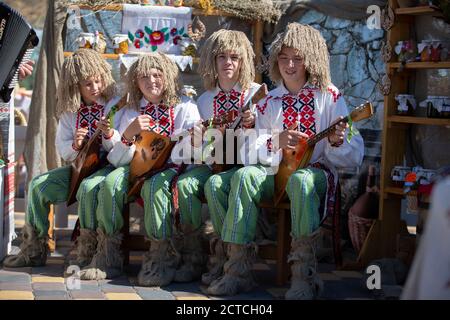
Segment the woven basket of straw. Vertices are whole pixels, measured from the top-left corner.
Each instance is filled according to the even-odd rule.
[[[354,214],[351,210],[349,213],[349,219],[348,224],[351,241],[354,248],[359,255],[359,251],[360,252],[369,231],[375,220],[376,219],[371,219],[358,216]]]
[[[407,210],[408,213],[414,214],[418,213],[418,200],[417,191],[411,191],[406,194]]]

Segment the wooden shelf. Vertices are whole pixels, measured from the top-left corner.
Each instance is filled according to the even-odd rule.
[[[119,59],[119,55],[117,54],[106,53],[101,55],[106,59],[114,60],[118,60]],[[199,62],[199,58],[198,57],[194,57],[193,59],[193,63],[196,64],[200,63]],[[72,56],[73,52],[64,52],[64,57]],[[129,54],[132,55],[143,55],[146,53],[141,53],[139,54]]]
[[[403,189],[398,187],[386,187],[384,190],[385,193],[397,195],[403,196],[405,195]]]
[[[414,62],[406,63],[403,67],[407,69],[450,69],[450,61],[441,61],[439,62]],[[397,69],[402,67],[402,63],[398,62],[392,62],[387,64],[390,69]]]
[[[415,124],[430,125],[435,125],[450,126],[450,119],[430,118],[423,117],[405,116],[394,115],[388,117],[388,121],[390,122],[403,123]]]
[[[415,15],[413,16],[422,15],[429,15],[431,14],[442,15],[442,12],[435,6],[419,6],[415,7],[411,7],[399,8],[395,9],[395,14],[398,15]]]

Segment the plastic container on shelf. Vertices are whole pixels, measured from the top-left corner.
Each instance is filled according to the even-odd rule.
[[[413,95],[405,94],[397,94],[394,99],[398,102],[397,107],[397,114],[400,115],[413,115],[414,111],[416,108],[416,101],[414,96]]]
[[[426,62],[431,60],[431,52],[430,48],[432,44],[432,41],[430,40],[423,40],[417,45],[418,49],[418,57],[420,58],[419,61]]]
[[[421,102],[419,105],[421,107],[427,108],[427,117],[432,118],[450,118],[450,97],[446,96],[427,96],[427,99]]]
[[[394,167],[391,172],[392,185],[395,187],[403,187],[405,179],[406,174],[411,171],[411,167],[403,166],[394,166]]]
[[[85,32],[81,33],[80,34],[76,40],[77,44],[78,44],[79,48],[88,48],[88,49],[92,48],[95,41],[95,34],[93,33],[83,33]]]
[[[438,62],[442,60],[441,59],[442,45],[440,41],[432,41],[430,49],[430,60],[434,62]]]
[[[404,40],[402,41],[398,41],[398,42],[394,49],[398,57],[398,61],[407,63],[408,62],[413,62],[416,60],[417,52],[417,46],[414,40]]]
[[[129,49],[128,44],[129,41],[128,36],[127,34],[115,34],[113,38],[114,53],[117,54],[128,54]]]

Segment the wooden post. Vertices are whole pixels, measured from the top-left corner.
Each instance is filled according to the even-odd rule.
[[[48,236],[49,237],[48,244],[50,251],[50,252],[54,252],[56,247],[56,241],[54,227],[54,205],[50,205],[50,210],[48,216],[49,223]]]
[[[263,33],[263,22],[260,20],[256,20],[253,24],[253,39],[255,55],[255,65],[258,66],[261,62],[262,64],[263,46],[263,39],[262,41]],[[255,78],[255,82],[260,83],[262,83],[262,74],[257,72],[256,71]]]

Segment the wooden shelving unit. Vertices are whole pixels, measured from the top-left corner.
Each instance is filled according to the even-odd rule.
[[[433,6],[416,6],[418,7],[404,8],[399,8],[395,9],[395,14],[398,15],[437,15],[441,16],[442,14],[437,7]]]
[[[113,60],[117,60],[120,58],[119,54],[115,54],[107,53],[106,54],[102,54],[102,56],[106,59]],[[199,62],[199,58],[198,57],[194,57],[193,59],[193,63],[196,64],[200,63]],[[64,57],[72,56],[73,52],[64,52]],[[129,54],[132,55],[136,55],[134,54]]]
[[[450,67],[450,61],[440,61],[438,62],[413,62],[407,63],[403,65],[402,64],[401,62],[394,62],[388,63],[388,68],[391,69],[398,69],[404,67],[402,68],[411,69],[449,69]]]
[[[431,125],[446,126],[450,126],[450,119],[435,118],[419,117],[409,116],[405,116],[391,115],[393,116],[388,116],[387,121],[390,123],[401,123],[412,124]]]
[[[255,55],[255,62],[257,66],[260,62],[262,57],[263,47],[262,36],[263,38],[263,22],[259,20],[251,20],[249,21],[252,25],[253,44]],[[75,6],[71,6],[72,8],[76,7],[83,10],[89,10],[98,11],[102,10],[111,11],[123,11],[123,4],[110,4],[112,5],[98,6],[91,6],[85,5]],[[231,14],[224,11],[215,9],[211,10],[205,10],[194,8],[193,9],[192,15],[197,16],[213,16],[236,17]],[[107,59],[111,59],[116,60],[120,57],[115,54],[106,54],[103,56]],[[255,82],[262,83],[262,76],[260,73],[256,73],[255,78]],[[194,58],[194,63],[198,64],[199,60],[198,58]],[[64,55],[66,56],[72,54],[69,52],[65,52]]]
[[[392,59],[386,66],[386,70],[392,83],[390,93],[384,100],[384,117],[382,141],[382,155],[380,187],[381,191],[380,198],[379,215],[369,232],[355,265],[360,268],[368,265],[372,260],[387,257],[394,257],[396,252],[397,235],[407,232],[406,225],[400,218],[401,212],[401,202],[404,195],[402,188],[394,187],[390,175],[393,167],[402,164],[406,149],[408,129],[409,125],[425,125],[450,126],[450,119],[443,119],[396,115],[397,104],[395,100],[395,94],[403,94],[408,92],[408,81],[415,76],[417,69],[450,69],[450,61],[436,62],[414,62],[403,65],[396,61],[397,57],[394,53]],[[415,16],[426,15],[440,15],[439,9],[432,7],[398,8],[397,0],[389,0],[389,4],[396,14],[394,26],[387,33],[387,41],[393,49],[399,40],[411,39],[411,31],[414,30]],[[409,72],[401,72],[406,68]]]

